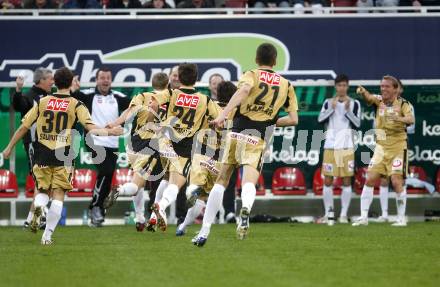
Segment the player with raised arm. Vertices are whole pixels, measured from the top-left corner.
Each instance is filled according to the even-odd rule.
[[[162,163],[166,169],[166,162],[161,160],[158,150],[155,149],[158,145],[159,138],[156,135],[156,127],[163,116],[162,109],[160,109],[156,119],[156,114],[151,113],[149,106],[152,99],[152,95],[156,94],[166,89],[168,84],[168,76],[164,73],[156,73],[152,79],[152,86],[154,90],[150,92],[141,93],[133,98],[128,108],[114,122],[109,124],[109,127],[119,126],[127,122],[132,118],[132,127],[130,133],[130,141],[126,148],[129,161],[134,173],[132,181],[123,185],[110,193],[105,203],[106,208],[110,207],[114,202],[118,196],[133,196],[134,205],[136,216],[135,220],[137,231],[143,231],[145,227],[145,203],[143,190],[146,182],[151,174],[157,176],[156,181],[160,180],[162,167],[156,167]]]
[[[153,95],[152,109],[157,110],[158,106],[168,103],[168,112],[166,121],[162,123],[162,132],[171,140],[171,144],[173,149],[177,155],[177,158],[171,159],[168,170],[169,174],[169,182],[164,192],[162,197],[158,203],[153,204],[153,210],[157,217],[158,227],[164,232],[167,227],[167,222],[165,209],[175,201],[179,190],[185,183],[191,166],[192,148],[195,134],[202,128],[203,120],[209,116],[216,118],[219,114],[221,108],[208,97],[196,91],[194,87],[198,77],[198,72],[197,65],[188,63],[179,65],[178,72],[181,85],[179,89],[169,90]]]
[[[197,145],[196,150],[193,156],[189,180],[189,185],[186,190],[188,210],[185,219],[178,227],[176,231],[176,236],[183,236],[188,226],[193,223],[202,210],[206,205],[206,200],[214,184],[219,172],[220,164],[219,159],[222,142],[222,137],[223,131],[218,129],[214,131],[209,126],[209,122],[214,119],[209,116],[205,118],[202,128],[197,135]],[[219,83],[215,90],[219,107],[225,107],[236,90],[236,86],[231,82],[223,82]]]
[[[97,127],[92,121],[89,112],[83,103],[70,96],[70,89],[74,74],[66,67],[56,70],[54,77],[55,84],[58,90],[53,95],[42,98],[25,116],[20,126],[11,139],[8,145],[3,152],[5,158],[9,157],[14,146],[25,135],[32,125],[36,122],[35,159],[33,171],[36,181],[36,187],[39,191],[34,201],[35,211],[31,223],[33,227],[38,226],[43,209],[48,203],[50,194],[53,199],[47,215],[46,227],[41,240],[41,244],[46,245],[53,244],[52,235],[61,216],[65,193],[72,190],[71,179],[73,171],[74,152],[71,148],[74,134],[72,129],[78,121],[91,134],[102,136],[113,135],[117,136],[123,133],[121,126],[110,129]]]
[[[202,228],[194,242],[198,246],[203,246],[206,242],[215,217],[221,206],[225,188],[228,184],[232,173],[237,166],[243,166],[242,187],[242,203],[237,230],[238,239],[244,239],[248,233],[249,225],[249,217],[256,195],[256,185],[263,163],[263,158],[267,143],[272,138],[274,126],[289,126],[298,124],[297,101],[294,89],[290,82],[274,72],[272,68],[276,65],[277,51],[273,44],[263,43],[256,50],[256,61],[258,68],[246,72],[239,80],[238,89],[222,112],[212,123],[215,127],[222,127],[229,114],[237,107],[233,120],[232,130],[227,134],[225,150],[222,159],[222,166],[215,184],[209,195]],[[278,118],[278,113],[282,107],[289,113],[286,117]]]
[[[408,101],[399,96],[399,84],[396,78],[387,75],[383,77],[380,86],[382,96],[372,95],[363,87],[358,87],[357,93],[361,95],[368,104],[374,105],[376,112],[376,147],[368,169],[366,182],[363,188],[361,196],[361,216],[352,226],[368,225],[368,216],[369,208],[373,199],[374,184],[379,177],[390,177],[394,189],[396,193],[397,215],[397,222],[392,226],[406,226],[405,212],[406,208],[406,190],[404,181],[407,173],[408,162],[407,155],[407,136],[406,127],[415,122],[412,106]]]

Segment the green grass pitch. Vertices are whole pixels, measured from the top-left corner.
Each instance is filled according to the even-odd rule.
[[[133,226],[106,227],[99,229],[84,227],[59,227],[54,235],[55,246],[40,246],[41,231],[36,235],[16,227],[0,227],[0,286],[152,286],[156,287],[175,286],[248,286],[253,287],[286,286],[400,286],[440,286],[440,223],[412,223],[406,228],[394,228],[386,224],[371,224],[367,227],[353,227],[346,225],[329,226],[308,224],[252,224],[249,236],[245,241],[238,241],[235,237],[235,225],[214,225],[208,243],[202,248],[194,247],[189,241],[200,226],[191,227],[187,235],[179,238],[174,237],[175,226],[170,226],[166,233],[137,233]]]

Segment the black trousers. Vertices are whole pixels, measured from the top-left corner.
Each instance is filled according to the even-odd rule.
[[[225,216],[229,213],[235,213],[235,188],[237,177],[237,169],[236,169],[231,176],[231,178],[227,187],[224,193],[223,204],[225,211]]]
[[[105,159],[100,163],[96,163],[95,166],[97,170],[97,179],[95,187],[93,193],[93,197],[90,205],[90,209],[98,205],[102,210],[104,201],[110,192],[113,174],[116,168],[117,159],[118,157],[116,153],[119,150],[116,148],[110,148],[104,147],[105,151]],[[89,149],[92,153],[92,157],[96,157],[96,152]]]

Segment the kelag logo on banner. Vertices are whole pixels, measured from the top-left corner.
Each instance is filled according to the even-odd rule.
[[[64,53],[50,53],[42,55],[40,59],[30,60],[21,60],[7,59],[3,61],[0,67],[0,82],[12,81],[19,75],[24,75],[28,82],[32,82],[32,71],[41,66],[54,69],[64,66],[70,67],[80,78],[82,82],[94,82],[96,70],[102,66],[108,67],[113,71],[114,82],[120,83],[125,82],[136,82],[140,83],[149,81],[155,73],[163,71],[168,72],[171,67],[183,62],[193,62],[199,64],[200,82],[208,82],[209,76],[215,73],[222,74],[225,79],[237,80],[243,72],[255,67],[255,50],[258,45],[264,42],[269,42],[276,46],[278,51],[276,70],[287,78],[300,75],[313,75],[325,79],[334,78],[336,74],[330,70],[300,71],[290,71],[291,61],[291,53],[285,44],[275,38],[266,35],[250,33],[229,33],[225,34],[212,34],[181,37],[151,42],[129,47],[104,54],[99,50],[77,50],[74,59],[70,61]],[[240,51],[232,54],[231,51]]]

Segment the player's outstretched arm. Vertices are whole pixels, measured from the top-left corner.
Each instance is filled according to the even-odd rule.
[[[243,84],[236,92],[231,98],[230,101],[217,118],[210,122],[210,124],[216,127],[221,128],[223,125],[225,120],[229,114],[235,107],[239,106],[242,102],[249,94],[252,87],[248,84]]]
[[[289,126],[293,126],[298,124],[298,116],[297,111],[290,111],[287,116],[282,117],[277,120],[276,125],[276,126],[280,127]]]
[[[86,130],[92,134],[98,136],[119,136],[123,134],[124,130],[121,126],[119,126],[111,128],[101,128],[96,125],[92,124],[87,124],[85,127]]]
[[[18,141],[23,138],[29,129],[26,126],[22,125],[21,125],[16,132],[15,132],[8,145],[3,152],[3,155],[5,159],[8,159],[9,158],[12,151],[12,150]]]
[[[370,93],[362,86],[358,86],[356,93],[360,95],[367,103],[375,103],[377,100],[375,96]]]
[[[122,113],[116,120],[106,125],[107,128],[111,128],[123,125],[126,121],[129,118],[141,108],[133,106],[128,108],[124,111]]]

